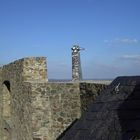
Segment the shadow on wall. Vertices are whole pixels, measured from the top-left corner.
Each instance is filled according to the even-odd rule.
[[[118,131],[122,131],[118,133],[121,133],[121,139],[124,140],[140,140],[140,83],[136,85],[133,91],[128,97],[128,98],[124,100],[124,102],[120,105],[118,110],[117,111],[119,119],[120,127],[121,127],[120,130],[116,130]]]
[[[8,81],[4,81],[3,84],[3,88],[2,92],[3,96],[3,128],[4,126],[3,135],[3,139],[6,140],[10,140],[11,138],[11,125],[10,127],[11,123],[11,93],[10,93],[11,91],[10,86],[10,82]]]
[[[91,104],[95,101],[97,96],[100,96],[98,95],[102,92],[101,91],[105,90],[108,86],[109,85],[101,84],[93,83],[89,83],[83,82],[85,83],[80,83],[80,91],[81,105],[81,109],[83,114],[87,109],[89,105],[90,107],[90,103]]]
[[[3,83],[7,88],[10,93],[11,91],[10,86],[10,82],[8,81],[4,81]]]
[[[55,140],[61,140],[61,137],[62,139],[66,132],[67,132],[72,128],[74,124],[77,124],[75,123],[79,120],[77,119],[75,119],[67,129]]]

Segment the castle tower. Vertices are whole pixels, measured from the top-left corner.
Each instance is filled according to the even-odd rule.
[[[78,81],[82,80],[82,70],[81,66],[80,53],[81,50],[85,50],[84,49],[79,47],[78,45],[75,45],[71,48],[72,52],[72,80],[74,81]]]

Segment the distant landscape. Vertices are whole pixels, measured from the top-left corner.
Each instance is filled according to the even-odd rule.
[[[85,79],[80,82],[86,82],[89,83],[87,82],[94,83],[107,84],[109,84],[114,80],[112,79]],[[72,82],[72,79],[49,79],[49,82],[63,82],[61,83],[66,82]]]

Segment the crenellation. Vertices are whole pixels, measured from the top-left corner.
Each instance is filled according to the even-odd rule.
[[[48,81],[47,76],[47,69],[46,58],[44,57],[31,57],[33,58],[28,59],[30,58],[24,58],[23,65],[23,73],[24,81],[30,81],[34,80],[43,81]]]

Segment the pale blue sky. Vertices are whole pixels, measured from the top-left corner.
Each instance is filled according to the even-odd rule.
[[[81,52],[81,56],[83,72],[83,77],[92,79],[101,78],[114,78],[120,75],[140,75],[140,4],[140,0],[0,0],[0,64],[6,64],[14,60],[25,57],[36,56],[43,56],[47,57],[48,71],[49,78],[56,78],[60,79],[71,78],[71,48],[75,43],[86,49],[86,51]]]

